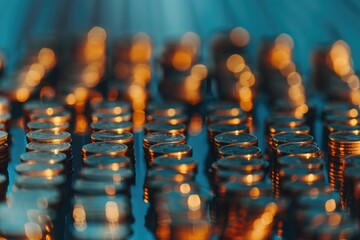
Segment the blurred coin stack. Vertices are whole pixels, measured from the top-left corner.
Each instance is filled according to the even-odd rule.
[[[144,201],[151,203],[146,216],[147,222],[146,226],[158,237],[162,237],[169,240],[169,236],[164,235],[167,227],[170,227],[170,222],[166,222],[163,218],[165,214],[173,214],[166,211],[174,211],[175,215],[176,208],[172,208],[173,202],[167,199],[163,202],[159,202],[159,198],[163,197],[163,195],[174,195],[178,194],[180,198],[192,195],[190,194],[200,193],[200,186],[195,182],[195,178],[197,171],[198,163],[191,157],[182,157],[180,158],[167,156],[156,157],[151,163],[147,172],[144,187]],[[186,216],[190,210],[185,208],[182,213],[180,212],[176,213],[182,218],[183,223],[175,223],[174,225],[174,237],[177,237],[176,228],[180,228],[182,224],[189,224],[190,226],[195,219],[192,219],[191,215]],[[201,217],[199,216],[198,220],[207,221],[207,209],[201,209]],[[163,204],[170,205],[168,209],[164,208]],[[171,219],[177,215],[172,216],[167,216]]]
[[[1,153],[0,160],[0,202],[5,200],[6,196],[6,194],[9,182],[8,175],[8,166],[10,159],[10,153],[8,141],[8,133],[2,130],[0,130],[0,155]]]
[[[24,104],[23,109],[26,131],[43,130],[47,130],[56,132],[63,131],[67,131],[71,130],[71,113],[65,109],[65,106],[59,102],[50,100],[43,101],[39,100],[30,100]]]
[[[155,235],[157,239],[165,240],[176,239],[174,240],[187,239],[209,239],[212,234],[212,226],[209,220],[208,213],[209,195],[198,190],[197,187],[193,187],[188,183],[183,183],[178,186],[179,191],[167,191],[156,194],[155,199],[156,207],[154,205],[156,217],[156,230]]]
[[[174,125],[183,124],[187,124],[189,119],[188,118],[188,112],[187,105],[183,103],[177,102],[162,102],[158,103],[154,102],[149,104],[146,109],[146,119],[148,123],[165,123]]]
[[[188,32],[183,35],[179,41],[170,43],[166,45],[160,60],[160,64],[162,71],[162,75],[159,84],[159,91],[163,98],[168,100],[185,102],[191,105],[196,105],[202,101],[204,97],[204,81],[207,77],[208,73],[207,67],[203,64],[199,64],[201,46],[200,45],[200,38],[194,32]]]
[[[296,200],[296,204],[294,208],[294,234],[296,239],[317,239],[326,238],[337,239],[341,238],[350,239],[357,239],[359,228],[358,224],[354,222],[346,212],[341,211],[341,207],[339,194],[328,188],[314,188],[307,192],[303,192],[301,196]],[[342,229],[348,229],[342,233],[340,233]],[[356,233],[353,237],[353,233]]]
[[[133,222],[130,199],[130,185],[134,180],[133,164],[130,158],[117,152],[119,146],[127,146],[123,144],[117,144],[113,147],[107,143],[99,143],[104,145],[97,145],[96,142],[88,144],[83,147],[83,165],[78,178],[73,185],[74,198],[72,200],[72,218],[73,222],[70,228],[70,232],[73,239],[127,239],[132,233],[130,226]]]
[[[71,134],[64,131],[60,132],[48,130],[37,130],[33,131],[30,131],[26,134],[27,142],[26,148],[28,152],[36,151],[40,151],[50,153],[62,153],[66,155],[66,159],[55,164],[60,164],[63,168],[63,173],[67,176],[71,175],[74,171],[73,166],[73,160],[72,149],[71,145],[72,141]],[[22,163],[28,165],[45,164],[40,162],[37,162],[35,157],[34,161],[30,162],[29,161]],[[47,164],[52,164],[50,160],[50,162],[44,162]]]
[[[349,155],[358,154],[360,153],[360,135],[352,133],[342,132],[336,132],[329,135],[328,142],[328,167],[329,181],[331,185],[335,189],[339,191],[344,183],[344,175],[345,157]]]
[[[260,54],[260,61],[259,66],[261,74],[261,82],[264,92],[266,92],[268,96],[268,100],[272,106],[279,106],[284,105],[280,102],[286,101],[287,109],[290,109],[293,116],[300,118],[306,115],[309,117],[309,107],[307,102],[305,88],[302,77],[293,61],[293,51],[294,43],[292,38],[286,34],[281,34],[273,41],[269,41],[264,44]],[[311,112],[310,115],[314,115]]]
[[[216,87],[218,94],[222,99],[229,99],[236,100],[243,111],[250,113],[253,108],[255,96],[255,92],[256,78],[249,65],[246,58],[246,47],[249,42],[250,38],[249,34],[246,29],[239,27],[235,27],[229,31],[219,34],[214,40],[212,46],[212,55],[214,67],[214,75],[216,83]]]
[[[0,130],[5,131],[9,131],[9,122],[11,118],[10,107],[10,103],[7,97],[0,96]]]
[[[318,89],[323,93],[325,93],[327,98],[331,100],[338,100],[348,102],[357,105],[360,103],[360,96],[358,90],[358,86],[360,82],[353,65],[351,50],[348,44],[342,40],[338,40],[329,47],[321,49],[317,52],[314,55],[315,82]]]

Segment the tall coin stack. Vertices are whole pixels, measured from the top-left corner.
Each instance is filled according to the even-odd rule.
[[[340,192],[341,187],[344,183],[343,184],[344,179],[343,175],[345,163],[345,157],[349,155],[360,154],[360,135],[352,133],[344,132],[336,132],[329,135],[328,140],[328,168],[329,180],[332,187]]]

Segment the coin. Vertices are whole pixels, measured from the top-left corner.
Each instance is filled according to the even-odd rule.
[[[268,162],[260,158],[253,158],[249,159],[238,157],[230,156],[232,157],[227,157],[218,159],[217,162],[217,166],[219,169],[226,170],[232,170],[236,171],[250,172],[260,170],[264,170],[264,172],[269,165],[269,163]]]
[[[278,145],[277,150],[278,157],[288,155],[294,155],[308,157],[321,157],[321,150],[316,146],[312,144],[304,144],[292,143],[288,143],[286,144]]]
[[[187,156],[192,156],[192,148],[190,145],[179,143],[161,143],[153,145],[149,148],[150,157],[151,155],[150,162],[153,162],[154,158],[160,156],[166,156],[179,157],[179,158]]]
[[[126,122],[131,121],[132,115],[130,112],[126,112],[117,114],[109,113],[102,113],[96,112],[91,115],[92,122],[96,122],[100,121],[107,122]]]
[[[119,133],[115,132],[107,131],[101,131],[91,134],[91,141],[94,142],[108,142],[126,144],[133,145],[134,137],[132,133],[128,132]]]
[[[30,114],[29,119],[31,121],[37,121],[35,120],[47,122],[52,122],[56,124],[60,124],[65,122],[69,122],[71,119],[71,113],[68,111],[64,110],[59,112],[50,114],[46,113],[34,113]]]
[[[56,143],[67,142],[71,143],[71,134],[68,132],[56,132],[48,130],[37,130],[35,131],[31,131],[26,134],[26,135],[28,142],[33,142],[31,141],[46,143]]]
[[[222,147],[219,149],[219,153],[220,157],[234,156],[239,157],[250,159],[253,158],[258,158],[262,156],[262,152],[261,149],[255,146],[244,146],[240,144],[231,144]]]
[[[3,144],[7,142],[8,138],[8,133],[4,131],[0,130],[0,144]]]
[[[115,170],[114,170],[107,168],[102,169],[94,168],[83,168],[80,173],[80,175],[84,178],[82,179],[88,180],[104,182],[109,182],[120,183],[126,181],[124,182],[131,183],[133,180],[134,174],[132,170],[127,168],[123,168]]]
[[[101,154],[118,155],[125,156],[127,151],[128,151],[128,147],[124,144],[108,143],[101,142],[97,142],[95,143],[91,143],[87,144],[82,147],[82,152],[84,157],[90,155],[97,154]]]
[[[117,183],[115,182],[107,182],[107,183],[89,180],[77,179],[73,185],[72,188],[75,193],[75,194],[86,195],[109,195],[109,196],[125,194],[129,194],[129,186],[124,182]]]

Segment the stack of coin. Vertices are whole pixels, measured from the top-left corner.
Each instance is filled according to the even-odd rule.
[[[218,123],[237,124],[243,123],[247,123],[248,119],[246,112],[245,114],[240,108],[236,110],[238,111],[236,112],[235,110],[234,113],[218,112],[220,113],[212,113],[208,115],[207,116],[207,124]]]
[[[4,131],[8,131],[9,129],[9,121],[11,118],[10,110],[10,105],[9,101],[6,97],[0,96],[0,130]]]
[[[192,148],[190,145],[182,143],[158,143],[160,144],[151,145],[148,150],[149,155],[147,157],[148,164],[150,164],[154,161],[156,157],[164,156],[175,157],[180,159],[184,157],[191,157],[192,155]]]
[[[143,140],[144,142],[143,144],[145,157],[148,163],[151,162],[150,159],[150,148],[152,145],[164,143],[183,144],[187,143],[186,142],[186,138],[184,135],[180,134],[175,134],[163,132],[155,132],[157,133],[153,133],[145,135]]]
[[[133,128],[133,124],[130,122],[108,122],[101,121],[97,122],[91,123],[91,131],[92,133],[100,131],[110,131],[119,133],[128,132],[132,132]]]
[[[8,172],[7,171],[7,169],[10,158],[10,154],[8,142],[8,133],[0,130],[0,173]]]
[[[132,161],[134,166],[135,162],[134,149],[134,136],[132,133],[128,132],[119,133],[115,132],[108,131],[102,130],[104,131],[99,131],[91,134],[91,142],[115,143],[120,144],[125,144],[127,147],[127,155]]]
[[[249,133],[249,129],[248,125],[243,123],[241,124],[234,124],[218,123],[214,123],[209,125],[208,126],[208,134],[210,146],[213,149],[215,149],[215,136],[222,133],[226,133],[231,132],[236,134],[245,133]]]
[[[328,144],[328,168],[329,180],[332,187],[339,191],[340,190],[344,180],[343,178],[343,174],[345,163],[345,157],[349,155],[360,154],[360,135],[352,133],[342,132],[337,132],[329,135]]]
[[[49,130],[36,130],[34,131],[30,131],[26,134],[27,142],[28,140],[27,149],[29,151],[35,151],[35,153],[27,153],[23,155],[23,161],[29,163],[30,161],[34,163],[48,163],[53,164],[54,162],[64,164],[65,175],[69,175],[73,173],[73,157],[71,147],[72,140],[70,132],[60,132]],[[37,153],[37,151],[45,151],[45,153]],[[60,152],[62,154],[55,155]],[[55,160],[55,158],[60,160]]]
[[[164,132],[172,134],[180,134],[185,135],[186,133],[186,125],[181,123],[177,124],[163,123],[149,122],[151,123],[146,123],[144,127],[145,131],[145,134],[148,134],[158,132]]]
[[[228,133],[224,133],[216,135],[214,139],[215,147],[215,152],[219,154],[219,149],[224,146],[232,144],[237,144],[245,146],[258,146],[258,140],[256,136],[246,133],[242,133],[230,132]]]

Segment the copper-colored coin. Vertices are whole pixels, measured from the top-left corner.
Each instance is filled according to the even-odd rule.
[[[133,171],[131,169],[127,168],[123,168],[115,170],[114,170],[107,168],[102,169],[96,168],[83,168],[80,173],[80,174],[84,179],[89,180],[104,182],[113,182],[117,183],[124,182],[131,182],[134,175]]]
[[[260,170],[265,170],[269,166],[268,162],[260,158],[253,158],[249,159],[237,157],[226,157],[224,158],[220,158],[217,162],[217,166],[219,169],[228,170],[241,171],[246,172],[250,172]]]
[[[77,179],[73,185],[72,187],[76,195],[77,194],[94,196],[99,195],[107,195],[112,196],[122,194],[128,194],[129,186],[124,182],[117,183],[113,182],[109,182],[107,183],[89,180]]]
[[[48,188],[52,189],[55,188],[60,187],[65,183],[66,179],[64,175],[44,176],[46,177],[38,176],[32,176],[20,175],[15,178],[15,183],[16,187],[20,188],[29,189],[43,189]]]
[[[87,144],[82,147],[82,152],[84,156],[86,156],[96,154],[103,154],[116,155],[120,155],[125,156],[127,151],[128,151],[128,147],[124,144],[109,143],[97,142],[95,143],[91,143]]]
[[[310,169],[322,169],[324,165],[324,160],[320,158],[307,158],[299,156],[289,155],[287,156],[281,157],[277,159],[278,165],[279,163],[280,168],[286,167],[289,168],[294,167],[292,168],[300,167]]]
[[[155,157],[160,156],[169,156],[178,157],[191,156],[192,154],[192,148],[190,145],[178,143],[159,143],[161,144],[156,144],[151,146],[149,149],[150,154]]]
[[[258,144],[258,140],[256,136],[246,133],[242,133],[238,134],[230,132],[231,133],[224,133],[216,135],[214,139],[216,145],[219,147],[226,145],[233,144],[240,144],[246,146],[246,145],[253,146],[257,146]]]
[[[46,143],[56,143],[67,142],[71,142],[71,134],[68,132],[56,132],[48,130],[35,130],[37,131],[32,131],[27,133],[26,135],[28,142],[33,142],[31,141]]]
[[[195,171],[197,168],[197,164],[192,157],[183,157],[179,158],[166,156],[162,156],[160,157],[156,157],[152,163],[151,162],[151,167],[156,168],[166,169],[170,169],[178,171],[182,173],[185,173],[189,171]]]
[[[239,144],[230,144],[232,145],[227,145],[220,148],[219,151],[219,155],[222,157],[233,156],[247,158],[247,159],[254,158],[258,158],[262,156],[262,153],[261,149],[255,146],[243,146]]]
[[[36,113],[30,114],[29,118],[32,122],[33,121],[37,120],[47,122],[52,122],[58,124],[66,122],[69,122],[71,119],[71,114],[70,112],[65,110],[66,111],[62,111],[55,113],[50,114],[46,113]]]
[[[321,157],[321,150],[316,146],[312,144],[306,144],[290,143],[286,143],[288,144],[283,144],[278,146],[277,148],[277,152],[278,156],[293,155],[308,157]]]
[[[62,152],[68,155],[69,154],[71,154],[71,144],[67,142],[57,143],[45,143],[35,142],[31,142],[26,145],[27,152],[28,151],[44,151],[58,153],[58,152]]]
[[[153,133],[145,135],[144,138],[144,145],[146,144],[147,146],[159,143],[185,143],[186,139],[186,138],[184,135],[180,134],[174,134],[162,132],[156,132],[158,133]]]

